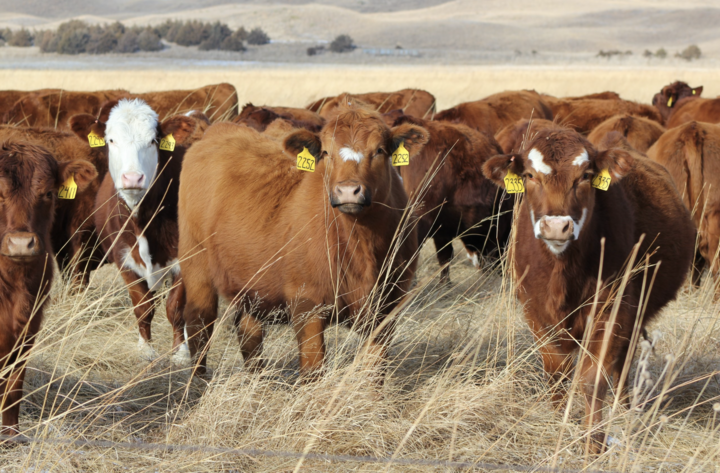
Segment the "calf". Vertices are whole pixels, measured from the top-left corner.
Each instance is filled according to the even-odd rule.
[[[604,139],[606,135],[614,131],[621,133],[632,147],[638,151],[645,153],[659,138],[663,134],[665,130],[658,122],[649,119],[628,114],[622,114],[610,118],[598,125],[588,136],[588,140],[596,146]]]
[[[666,131],[654,145],[646,152],[649,158],[667,168],[680,194],[685,205],[691,212],[694,223],[699,232],[698,247],[698,256],[694,270],[694,282],[698,282],[703,268],[707,263],[713,276],[717,278],[720,273],[720,264],[717,260],[720,240],[720,195],[717,191],[720,186],[720,125],[692,121]]]
[[[24,142],[10,140],[0,144],[0,409],[2,413],[2,435],[13,435],[18,433],[19,407],[28,354],[33,345],[40,326],[53,275],[51,236],[54,208],[60,187],[72,178],[78,189],[84,189],[97,175],[91,163],[84,160],[58,162],[46,149]]]
[[[662,119],[658,111],[653,106],[625,100],[596,99],[580,99],[568,100],[560,99],[551,104],[554,121],[562,125],[573,129],[583,134],[588,134],[596,127],[606,120],[616,115],[625,114],[647,118],[662,125]]]
[[[493,137],[500,129],[522,119],[542,119],[553,120],[553,114],[548,104],[542,96],[533,90],[523,90],[521,91],[508,91],[495,94],[478,101],[462,103],[452,108],[442,111],[435,115],[434,120],[463,124]]]
[[[408,123],[390,129],[376,112],[353,108],[340,110],[317,135],[304,129],[287,136],[283,145],[247,127],[230,124],[214,124],[188,152],[181,173],[179,211],[180,245],[187,302],[184,314],[191,354],[198,359],[198,372],[205,373],[207,348],[217,316],[218,294],[233,302],[238,311],[236,321],[243,356],[248,367],[259,367],[264,333],[263,322],[290,323],[295,331],[300,351],[300,370],[304,379],[318,372],[325,355],[323,332],[330,320],[345,321],[369,337],[367,347],[374,360],[384,358],[395,320],[386,318],[408,292],[416,265],[417,238],[405,215],[407,198],[398,173],[391,168],[392,154],[403,145],[411,158],[419,152],[428,138],[425,129]],[[315,161],[314,173],[296,169],[296,156]]]
[[[111,110],[107,123],[98,122],[93,128],[94,132],[104,139],[109,169],[98,191],[95,208],[95,225],[109,262],[116,264],[128,288],[139,327],[139,349],[144,357],[151,359],[157,355],[151,344],[151,324],[155,309],[151,294],[161,289],[166,279],[172,279],[172,284],[167,303],[167,317],[173,327],[173,361],[183,363],[187,356],[182,315],[184,292],[180,277],[180,267],[178,261],[177,199],[180,171],[185,150],[184,142],[192,136],[196,126],[195,119],[182,115],[172,117],[159,124],[157,114],[145,103],[138,99],[130,100],[123,99]],[[164,149],[170,138],[174,139],[174,150]]]
[[[325,122],[323,118],[315,112],[305,109],[286,107],[272,107],[266,106],[258,107],[249,102],[243,108],[239,115],[231,121],[240,124],[245,124],[250,127],[262,132],[274,121],[278,119],[283,119],[288,121],[292,124],[294,128],[304,128],[314,132],[319,132],[322,128]]]
[[[465,247],[468,257],[476,268],[480,268],[481,255],[497,257],[505,247],[510,232],[514,199],[498,190],[496,186],[482,175],[482,165],[489,158],[503,152],[494,139],[463,125],[437,122],[405,116],[395,120],[395,127],[407,123],[423,127],[429,132],[429,141],[407,166],[398,167],[406,194],[419,200],[414,214],[419,218],[418,227],[419,243],[431,237],[435,245],[437,258],[442,268],[441,281],[447,283],[450,279],[450,263],[453,257],[452,241],[459,237]]]
[[[320,99],[308,105],[307,109],[317,113],[324,118],[336,114],[338,108],[357,103],[364,104],[370,108],[382,114],[397,109],[402,109],[404,114],[420,118],[432,118],[436,109],[436,100],[434,96],[425,90],[417,89],[404,89],[396,92],[378,92],[359,94],[344,93],[334,97],[328,97]]]
[[[618,133],[611,134],[598,149],[575,131],[558,127],[541,130],[520,154],[497,156],[487,161],[483,168],[485,175],[499,186],[504,186],[504,178],[515,175],[523,177],[525,195],[518,215],[514,246],[514,272],[518,281],[517,294],[524,307],[525,317],[540,346],[544,368],[558,387],[571,370],[573,355],[583,343],[587,350],[579,367],[581,384],[586,403],[586,422],[592,430],[602,421],[601,405],[606,395],[610,375],[621,392],[620,380],[634,333],[655,317],[666,304],[673,299],[684,281],[692,259],[695,233],[691,220],[666,170],[633,150]],[[660,262],[651,292],[642,294],[643,276],[631,278],[619,302],[617,316],[613,319],[611,308],[620,277],[624,274],[634,246],[644,234],[636,263],[644,262],[647,254],[651,269]],[[596,288],[600,288],[594,323],[586,328],[596,295]],[[643,318],[638,318],[638,305],[643,297],[646,308]],[[561,391],[555,391],[553,399],[557,402],[562,398]],[[597,441],[603,437],[595,430],[592,437]],[[604,238],[604,258],[601,262],[601,249]],[[594,185],[606,186],[606,190],[595,189]]]
[[[667,130],[691,121],[715,123],[720,123],[720,98],[708,99],[700,97],[703,90],[703,85],[692,89],[687,83],[678,81],[665,87],[653,97],[653,104],[662,116]]]
[[[86,186],[77,192],[73,199],[58,199],[56,203],[51,234],[52,248],[61,271],[68,269],[72,271],[75,282],[84,286],[88,284],[90,272],[97,268],[102,256],[95,228],[93,214],[96,194],[107,171],[107,157],[104,149],[90,147],[87,136],[89,131],[78,132],[79,137],[74,134],[49,129],[16,127],[2,125],[0,129],[0,143],[7,140],[22,141],[46,148],[60,163],[78,160],[85,160],[92,164],[97,172],[97,176]],[[88,116],[87,123],[81,123],[80,116],[74,117],[71,125],[76,132],[89,127],[94,120],[93,116]]]

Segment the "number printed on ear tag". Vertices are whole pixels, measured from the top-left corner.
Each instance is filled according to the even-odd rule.
[[[399,146],[396,151],[392,155],[392,166],[405,166],[409,165],[409,152],[404,146],[404,142],[401,142]]]
[[[504,182],[507,193],[510,194],[524,193],[525,191],[522,179],[521,177],[509,170],[504,178]]]
[[[104,147],[106,144],[104,138],[96,134],[95,132],[91,131],[88,135],[88,141],[91,148],[96,147]]]
[[[600,173],[595,176],[592,181],[592,187],[605,191],[607,191],[611,182],[611,176],[607,168],[600,171]]]
[[[171,133],[161,139],[159,146],[160,151],[161,150],[170,151],[174,151],[176,141]]]
[[[74,173],[61,185],[58,194],[58,199],[64,199],[71,200],[75,198],[77,191],[77,185],[74,180]]]
[[[310,153],[308,149],[304,147],[302,152],[297,155],[297,169],[309,172],[315,172],[315,157]]]

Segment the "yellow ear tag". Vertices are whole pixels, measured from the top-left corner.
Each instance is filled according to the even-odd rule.
[[[392,166],[405,166],[409,165],[409,152],[404,146],[404,142],[401,142],[399,146],[396,151],[392,155]]]
[[[106,144],[104,138],[96,134],[95,132],[91,131],[88,135],[88,141],[91,148],[98,147],[104,147]]]
[[[592,187],[605,191],[607,191],[610,185],[611,181],[611,176],[607,168],[600,171],[600,173],[595,176],[592,181]]]
[[[297,162],[296,167],[300,170],[310,172],[315,172],[315,165],[316,161],[315,158],[309,151],[305,146],[302,151],[297,156]]]
[[[692,91],[692,95],[695,95],[696,94],[696,90],[693,89]]]
[[[171,133],[161,139],[159,146],[160,151],[161,150],[170,151],[174,151],[176,141]]]
[[[507,194],[511,194],[524,193],[525,191],[522,179],[521,177],[509,170],[504,178],[504,182]]]
[[[669,108],[672,107],[673,98],[671,97],[670,97],[667,103],[667,105]]]
[[[58,194],[58,199],[64,199],[71,200],[75,198],[77,191],[77,185],[74,180],[74,174],[72,174],[60,187]]]

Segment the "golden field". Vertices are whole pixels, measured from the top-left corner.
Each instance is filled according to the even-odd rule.
[[[226,304],[208,357],[213,377],[201,380],[170,364],[171,330],[164,316],[164,294],[159,295],[159,307],[153,326],[155,348],[164,356],[151,363],[140,358],[137,349],[137,331],[128,293],[115,267],[105,266],[94,274],[87,290],[74,294],[62,278],[56,278],[38,346],[31,352],[21,419],[22,433],[45,440],[0,452],[0,471],[196,472],[385,471],[463,471],[460,465],[394,464],[361,460],[237,454],[222,449],[255,449],[264,451],[479,463],[475,471],[490,471],[489,464],[504,465],[491,471],[545,471],[549,468],[634,472],[720,472],[720,305],[714,302],[713,281],[706,276],[700,289],[686,285],[678,296],[648,328],[651,342],[638,350],[628,378],[632,400],[629,410],[609,397],[604,419],[613,445],[597,458],[584,455],[586,437],[580,423],[585,407],[573,385],[569,404],[554,410],[538,351],[524,320],[507,270],[474,269],[457,243],[450,286],[439,286],[438,267],[431,242],[421,250],[415,300],[400,313],[385,385],[377,389],[372,377],[353,361],[362,339],[344,327],[332,326],[327,333],[328,356],[323,376],[315,383],[301,384],[298,378],[297,346],[291,329],[285,326],[269,327],[265,350],[269,368],[257,375],[245,370]],[[324,95],[417,87],[427,89],[438,98],[438,110],[502,90],[528,88],[560,96],[614,90],[625,98],[646,102],[664,85],[678,78],[705,87],[704,96],[720,94],[720,76],[713,70],[488,67],[326,68],[279,67],[258,69],[183,71],[130,70],[124,71],[0,70],[0,81],[5,89],[67,88],[73,90],[124,88],[138,92],[229,82],[237,87],[241,103],[300,106]],[[189,446],[193,449],[148,447],[143,444]],[[135,448],[93,442],[133,443]]]

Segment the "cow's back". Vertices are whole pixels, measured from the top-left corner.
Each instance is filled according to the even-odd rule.
[[[700,97],[687,97],[680,100],[675,106],[676,109],[668,118],[666,126],[669,129],[674,128],[691,121],[711,123],[716,123],[720,122],[720,98],[708,99]]]
[[[583,99],[575,100],[559,100],[554,103],[552,110],[555,122],[573,129],[581,133],[588,134],[596,127],[606,120],[618,114],[628,114],[647,118],[661,124],[662,119],[658,111],[652,106],[625,100]]]
[[[632,147],[637,150],[644,153],[656,142],[666,130],[657,122],[644,117],[635,116],[628,114],[620,114],[612,117],[606,120],[592,130],[588,136],[588,140],[597,146],[605,137],[609,133],[616,131],[621,133]]]
[[[173,115],[198,110],[204,113],[211,121],[222,120],[229,120],[238,115],[238,97],[235,87],[227,83],[206,86],[192,90],[177,90],[150,92],[139,94],[134,94],[133,97],[141,99],[157,112],[161,121]]]

